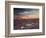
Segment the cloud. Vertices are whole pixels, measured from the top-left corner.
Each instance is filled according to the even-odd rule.
[[[34,15],[38,14],[39,16],[39,9],[33,9],[21,8],[15,8],[14,10],[14,14],[17,15],[33,15],[34,13]]]

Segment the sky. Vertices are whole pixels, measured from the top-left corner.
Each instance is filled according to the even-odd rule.
[[[14,15],[30,15],[35,14],[33,15],[39,14],[39,9],[34,9],[22,8],[14,8]]]

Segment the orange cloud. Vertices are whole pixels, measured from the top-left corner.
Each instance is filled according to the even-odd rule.
[[[18,19],[32,19],[39,18],[39,15],[27,15],[23,16],[19,15],[21,16],[16,16],[13,18]]]

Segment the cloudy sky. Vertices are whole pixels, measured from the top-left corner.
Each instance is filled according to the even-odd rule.
[[[14,8],[14,15],[39,15],[39,9],[34,9],[22,8]]]

